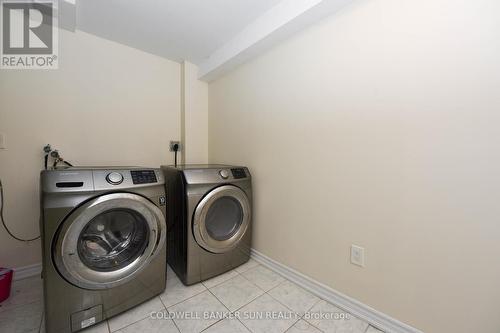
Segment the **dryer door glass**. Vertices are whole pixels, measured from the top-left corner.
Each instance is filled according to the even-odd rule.
[[[243,209],[240,203],[234,197],[225,196],[214,201],[208,210],[205,223],[205,226],[210,237],[218,241],[223,241],[232,237],[238,230],[243,220]]]
[[[231,250],[238,246],[248,230],[251,217],[250,203],[249,199],[243,190],[233,185],[224,185],[213,190],[206,195],[199,203],[195,210],[193,221],[193,234],[198,244],[208,251],[216,253],[223,253]]]
[[[83,263],[90,268],[99,271],[109,271],[119,269],[128,265],[140,256],[148,244],[149,232],[148,225],[144,217],[135,211],[128,209],[113,209],[100,214],[93,218],[85,227],[80,235],[78,243],[78,254]]]

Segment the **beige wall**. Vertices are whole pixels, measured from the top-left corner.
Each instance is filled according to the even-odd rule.
[[[52,71],[12,71],[0,70],[0,132],[6,134],[8,150],[0,150],[0,177],[4,183],[6,220],[16,234],[25,237],[38,236],[38,215],[39,208],[38,189],[39,173],[43,166],[42,147],[48,142],[61,151],[66,159],[77,165],[132,165],[155,166],[173,162],[173,155],[168,152],[168,140],[180,140],[180,64],[173,62],[81,32],[73,33],[60,31],[60,69]],[[0,232],[0,266],[18,267],[40,262],[40,245],[38,241],[28,244],[12,241],[1,227]]]
[[[385,313],[429,333],[492,333],[500,331],[500,222],[500,2],[493,0],[468,1],[442,0],[405,1],[397,0],[360,0],[328,20],[316,25],[209,85],[209,162],[244,164],[249,166],[254,176],[255,195],[254,246],[257,250]],[[366,268],[360,268],[349,264],[349,250],[351,243],[366,247]]]
[[[182,103],[181,112],[182,124],[181,128],[182,138],[181,148],[182,152],[182,163],[191,164],[206,164],[208,161],[208,83],[198,80],[198,67],[191,63],[184,61],[181,68],[182,81],[181,86],[182,94]]]

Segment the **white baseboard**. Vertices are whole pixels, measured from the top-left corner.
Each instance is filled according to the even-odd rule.
[[[387,333],[423,333],[423,332],[391,317],[368,306],[321,283],[291,268],[276,261],[253,249],[251,251],[251,257],[258,262],[262,264],[317,296],[331,303],[363,320]]]
[[[35,276],[40,276],[40,275],[42,271],[42,265],[43,264],[40,263],[36,264],[15,268],[14,267],[14,271],[13,280],[19,280]]]

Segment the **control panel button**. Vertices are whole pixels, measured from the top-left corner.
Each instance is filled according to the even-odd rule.
[[[224,179],[227,179],[229,176],[229,171],[227,170],[220,170],[219,172],[220,176]]]
[[[123,175],[117,172],[110,172],[106,177],[107,182],[113,185],[117,185],[122,183],[124,178],[123,179]]]

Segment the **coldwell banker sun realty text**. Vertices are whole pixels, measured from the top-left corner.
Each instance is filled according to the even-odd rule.
[[[1,14],[0,12],[1,28],[1,60],[0,67],[3,69],[58,69],[58,39],[57,16],[57,0],[35,1],[30,1],[0,0]]]

